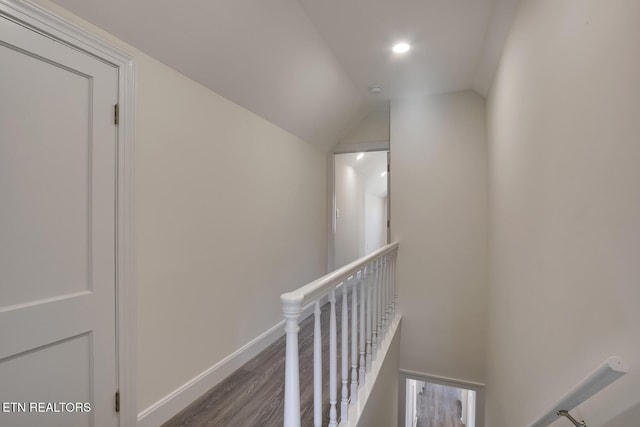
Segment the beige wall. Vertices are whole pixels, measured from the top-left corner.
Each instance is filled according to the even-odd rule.
[[[308,144],[148,58],[140,59],[139,66],[137,165],[137,253],[139,304],[139,384],[141,409],[233,352],[282,319],[278,296],[322,275],[326,264],[326,208],[323,196],[326,192],[326,156]]]
[[[357,426],[362,427],[393,427],[398,425],[398,396],[399,378],[398,374],[399,364],[400,343],[401,329],[402,325],[399,325],[392,339],[377,377],[368,397],[366,404],[358,420]]]
[[[527,0],[521,5],[506,45],[488,104],[491,176],[490,181],[492,254],[487,393],[489,427],[506,427],[529,424],[608,357],[615,354],[628,360],[632,372],[575,410],[574,415],[595,427],[605,425],[607,420],[640,402],[640,309],[640,164],[640,2],[635,0]]]
[[[628,427],[632,426],[637,425],[640,418],[640,403],[636,404],[636,405],[617,416],[613,419],[605,423],[602,427]]]
[[[136,153],[136,252],[138,296],[138,411],[143,410],[282,320],[278,296],[323,274],[326,263],[326,155],[310,145],[52,4],[39,0],[44,6],[133,54],[137,64]]]
[[[335,158],[334,170],[335,174],[335,198],[336,208],[339,213],[335,220],[334,255],[334,265],[336,269],[354,261],[364,254],[364,249],[361,244],[364,240],[364,183],[359,173],[342,159],[339,153]]]
[[[487,173],[487,148],[485,138],[485,106],[483,98],[470,91],[392,103],[391,128],[391,236],[401,241],[398,270],[400,308],[403,314],[403,321],[400,368],[408,370],[469,381],[484,382],[488,250]]]
[[[374,109],[363,118],[351,129],[345,135],[338,143],[339,145],[350,144],[370,143],[375,142],[389,142],[390,118],[389,109]]]
[[[384,246],[387,244],[387,208],[386,197],[380,197],[375,194],[366,193],[364,207],[365,214],[364,223],[365,232],[364,233],[364,255],[367,255]]]

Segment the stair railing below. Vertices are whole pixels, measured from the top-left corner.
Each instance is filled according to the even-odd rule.
[[[628,366],[625,360],[616,356],[610,356],[607,360],[562,397],[555,405],[536,421],[529,424],[529,427],[545,427],[555,422],[558,417],[565,417],[576,426],[586,427],[587,424],[583,421],[578,421],[572,417],[569,411],[585,401],[609,385],[623,376],[628,372]]]
[[[327,295],[330,306],[329,393],[329,427],[347,423],[350,405],[358,400],[358,390],[364,390],[364,381],[379,353],[380,346],[394,321],[397,298],[396,263],[399,244],[395,242],[326,275],[294,291],[280,295],[285,319],[286,349],[284,418],[284,427],[300,427],[300,380],[298,338],[300,316],[305,306],[314,304],[314,427],[322,427],[322,377],[321,300]],[[342,296],[341,332],[341,384],[340,419],[338,413],[336,293]],[[348,292],[352,295],[351,326],[349,333]],[[351,335],[351,369],[349,375],[349,335]]]

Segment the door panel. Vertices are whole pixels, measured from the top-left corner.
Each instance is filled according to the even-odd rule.
[[[91,402],[91,390],[93,379],[90,375],[67,375],[68,372],[78,372],[82,373],[91,372],[91,358],[92,348],[91,335],[86,333],[78,336],[49,344],[8,360],[0,364],[0,377],[12,385],[11,396],[14,402],[51,402],[51,396],[57,396],[55,402]],[[92,412],[59,412],[52,416],[51,424],[45,422],[47,414],[30,414],[26,417],[24,413],[16,412],[2,414],[3,425],[12,426],[55,425],[74,427],[92,425]],[[59,405],[54,409],[61,410]]]
[[[89,114],[92,82],[88,77],[67,71],[58,66],[3,46],[0,50],[0,61],[3,65],[2,76],[4,80],[2,98],[11,102],[3,102],[2,110],[3,122],[10,125],[2,133],[8,138],[0,147],[0,193],[3,197],[0,212],[3,241],[13,244],[0,246],[0,282],[9,286],[0,287],[0,301],[6,306],[87,290],[90,284],[89,276],[90,262],[89,254],[91,213],[89,183],[91,170],[89,154],[91,149]],[[63,242],[65,250],[58,250]],[[15,135],[6,135],[13,130]]]
[[[114,409],[114,396],[117,389],[115,312],[115,241],[116,127],[113,122],[113,107],[117,102],[117,69],[87,54],[0,16],[0,184],[0,360],[0,401],[26,404],[26,412],[0,412],[0,425],[25,426],[117,426],[119,421]],[[30,412],[32,402],[90,403],[92,412],[85,412],[86,406],[75,412]]]

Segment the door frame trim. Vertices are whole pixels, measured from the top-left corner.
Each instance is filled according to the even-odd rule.
[[[332,272],[335,268],[335,238],[336,224],[335,211],[336,207],[335,184],[335,156],[338,154],[365,152],[387,151],[388,155],[387,160],[389,163],[391,154],[390,141],[381,141],[334,145],[327,154],[327,226],[328,231],[327,238],[327,272]],[[387,206],[387,218],[390,222],[390,215],[391,187],[390,174],[387,174],[387,189],[388,193]],[[387,227],[387,244],[391,241],[390,227]]]
[[[472,390],[476,392],[476,408],[475,427],[484,427],[484,422],[485,414],[484,410],[485,406],[485,384],[477,382],[463,380],[425,373],[401,369],[399,369],[398,408],[398,427],[404,427],[406,422],[405,418],[406,410],[406,380],[410,379],[462,389]]]
[[[27,0],[0,0],[0,15],[93,56],[116,67],[118,71],[119,124],[117,128],[116,243],[116,319],[118,382],[120,394],[120,427],[134,427],[137,422],[136,393],[136,291],[134,222],[135,216],[134,208],[135,100],[135,63],[132,55],[113,45],[98,38],[82,28]]]

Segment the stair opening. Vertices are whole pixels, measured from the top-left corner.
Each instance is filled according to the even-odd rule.
[[[405,427],[475,427],[476,391],[444,385],[412,379],[406,379],[406,409]]]
[[[399,420],[398,425],[402,427],[484,427],[484,388],[483,384],[420,374],[415,372],[400,370],[399,405]]]

